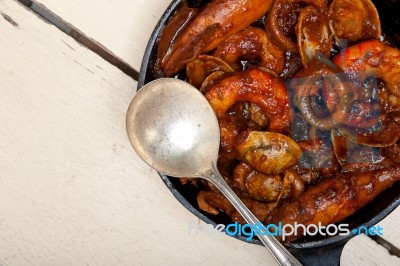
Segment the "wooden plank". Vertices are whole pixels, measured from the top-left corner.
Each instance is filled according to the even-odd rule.
[[[97,41],[103,45],[116,55],[132,66],[136,70],[140,69],[142,57],[150,35],[165,9],[170,4],[171,0],[159,0],[155,1],[143,0],[121,0],[117,1],[109,0],[87,0],[83,1],[75,0],[66,1],[52,0],[36,0],[35,2],[42,4],[57,15],[77,28],[89,37]]]
[[[379,225],[383,228],[383,234],[382,238],[383,238],[391,244],[400,249],[400,207],[399,207],[391,213],[391,214],[378,224]]]
[[[43,22],[12,0],[2,0],[0,4],[0,37],[1,105],[0,120],[0,211],[0,265],[55,264],[59,265],[104,264],[110,265],[121,264],[155,265],[176,264],[217,265],[225,264],[274,265],[274,261],[264,248],[243,243],[225,236],[209,236],[204,232],[188,234],[189,224],[199,222],[175,200],[154,171],[142,163],[132,150],[126,137],[124,122],[126,109],[133,94],[136,83],[117,69],[64,35],[54,27]],[[344,248],[351,251],[351,256],[343,255],[342,260],[343,265],[356,265],[364,256],[362,244]],[[386,261],[387,254],[379,251],[380,246],[373,246],[368,251],[374,256],[373,261]]]
[[[343,250],[341,258],[340,266],[354,266],[359,265],[372,266],[381,265],[392,266],[400,265],[400,258],[390,255],[386,249],[379,245],[368,237],[364,235],[359,235],[348,242]]]
[[[52,26],[44,22],[13,0],[2,0],[0,4],[0,11],[7,20],[0,17],[0,82],[1,86],[0,141],[0,265],[210,265],[275,265],[273,259],[264,248],[239,241],[226,236],[216,237],[201,233],[197,235],[188,233],[189,222],[199,222],[176,201],[155,172],[138,159],[130,146],[125,131],[125,114],[136,84],[133,80]]]

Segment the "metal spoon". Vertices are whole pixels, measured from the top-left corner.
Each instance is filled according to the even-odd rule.
[[[156,80],[146,85],[135,95],[128,109],[126,122],[129,139],[132,145],[140,157],[153,168],[160,172],[169,176],[203,178],[212,183],[221,191],[248,223],[253,226],[262,224],[228,186],[218,171],[216,165],[219,147],[220,137],[218,121],[211,107],[206,99],[196,88],[185,82],[177,79],[166,78]],[[267,234],[257,234],[258,237],[271,253],[280,265],[301,265],[274,237]]]

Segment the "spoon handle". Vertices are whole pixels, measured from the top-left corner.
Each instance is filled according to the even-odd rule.
[[[218,171],[214,164],[213,167],[207,174],[205,178],[216,186],[232,204],[241,215],[252,228],[257,225],[263,225],[243,203],[227,184],[223,178]],[[292,255],[289,252],[276,238],[266,233],[267,234],[257,234],[257,236],[264,245],[270,252],[278,263],[281,265],[289,266],[290,265],[301,266],[302,264]]]

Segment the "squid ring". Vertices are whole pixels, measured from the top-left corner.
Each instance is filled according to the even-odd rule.
[[[315,65],[301,74],[300,75],[309,77],[294,79],[290,85],[292,87],[296,90],[296,95],[298,103],[298,107],[303,116],[309,124],[319,129],[324,130],[329,130],[338,126],[339,122],[335,120],[332,114],[322,118],[316,115],[312,107],[312,103],[310,97],[311,93],[318,90],[320,88],[328,86],[343,86],[341,80],[334,72],[334,71],[326,66],[319,64]]]
[[[283,10],[291,14],[294,12],[290,12],[291,5],[303,3],[307,5],[313,5],[321,10],[326,9],[326,4],[325,0],[276,0],[267,16],[265,23],[265,27],[267,32],[271,35],[271,39],[274,40],[275,44],[281,48],[293,52],[297,53],[298,49],[296,44],[290,37],[286,36],[282,27],[286,22],[282,19],[287,14],[281,14]],[[292,27],[295,25],[287,25]],[[290,15],[285,17],[291,17]]]

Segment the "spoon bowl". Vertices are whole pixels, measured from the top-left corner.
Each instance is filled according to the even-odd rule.
[[[149,83],[136,94],[129,107],[127,114],[127,130],[132,145],[140,157],[153,168],[167,175],[177,177],[199,177],[208,170],[212,163],[217,158],[220,138],[218,122],[211,107],[199,91],[186,82],[177,79],[163,78]]]
[[[129,106],[126,122],[129,140],[140,157],[153,168],[166,175],[177,177],[192,177],[203,178],[212,183],[232,204],[252,228],[261,228],[262,224],[230,188],[218,171],[216,165],[219,147],[220,137],[218,121],[213,110],[207,100],[196,88],[181,80],[170,78],[166,78],[153,81],[144,86],[136,95]],[[274,237],[265,232],[256,234],[280,265],[301,265]]]

